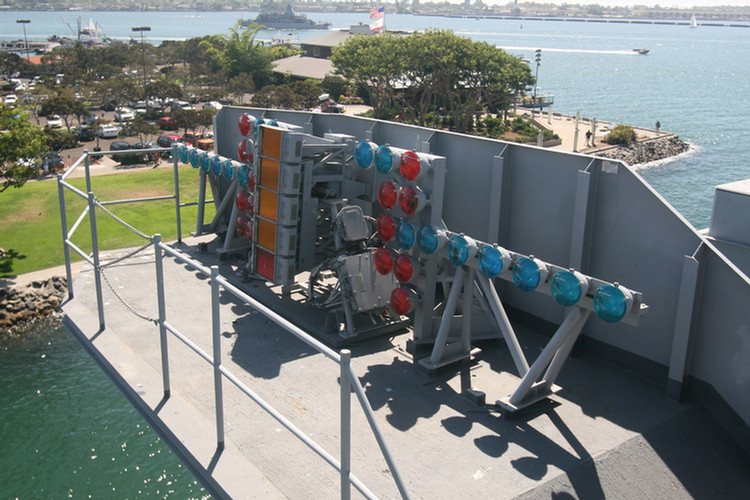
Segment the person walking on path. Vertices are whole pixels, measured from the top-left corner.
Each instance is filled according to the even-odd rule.
[[[590,130],[588,130],[585,135],[585,146],[589,148],[590,144],[592,134]]]

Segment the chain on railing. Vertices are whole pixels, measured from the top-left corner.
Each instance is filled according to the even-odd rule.
[[[111,291],[114,295],[122,304],[126,309],[137,317],[158,325],[158,318],[148,316],[139,312],[124,299],[116,290],[104,272],[105,269],[113,266],[136,255],[149,247],[154,243],[150,242],[120,257],[99,266],[97,270],[100,274]]]
[[[99,208],[106,214],[119,223],[124,227],[132,232],[137,235],[147,240],[151,240],[151,236],[148,235],[130,225],[113,213],[108,209],[95,197],[94,200],[94,204]]]

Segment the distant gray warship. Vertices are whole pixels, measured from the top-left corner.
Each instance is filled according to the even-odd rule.
[[[331,24],[326,22],[317,22],[308,18],[304,15],[295,13],[291,5],[288,4],[283,13],[268,11],[261,11],[255,20],[241,20],[241,24],[244,28],[254,23],[264,26],[269,29],[279,30],[298,29],[326,29],[330,28]]]

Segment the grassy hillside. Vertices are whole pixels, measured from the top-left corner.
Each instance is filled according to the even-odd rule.
[[[7,277],[64,264],[61,223],[58,196],[58,187],[55,179],[36,182],[30,182],[18,189],[10,189],[0,194],[0,245],[7,253],[0,261],[0,277]],[[98,199],[104,201],[174,194],[172,168],[161,168],[147,171],[135,171],[125,174],[92,177],[92,189]],[[164,240],[174,240],[177,236],[174,200],[108,206],[109,210],[128,223],[146,234],[161,233]],[[139,246],[147,242],[98,209],[96,214],[100,250]],[[184,166],[180,171],[180,196],[183,203],[197,201],[199,188],[199,171]],[[86,205],[85,201],[67,189],[65,194],[69,231]],[[91,250],[89,218],[85,217],[71,240],[88,254]],[[183,237],[196,230],[197,206],[181,209]],[[84,178],[69,181],[77,188],[86,191]],[[207,207],[206,220],[210,221],[214,213],[212,205]],[[81,260],[79,255],[71,250],[71,260]]]

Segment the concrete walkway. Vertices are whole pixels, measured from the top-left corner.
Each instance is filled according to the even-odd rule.
[[[601,120],[597,120],[594,128],[594,119],[581,117],[578,126],[578,133],[576,137],[576,116],[545,112],[541,113],[537,110],[533,113],[533,118],[537,124],[554,132],[561,138],[562,144],[550,148],[568,152],[576,152],[593,155],[616,146],[606,144],[603,140],[612,128],[619,123]],[[633,127],[640,142],[673,136],[672,133],[639,127]],[[523,108],[517,109],[517,115],[527,119],[532,119],[532,110]],[[592,131],[593,145],[586,145],[586,131]]]

